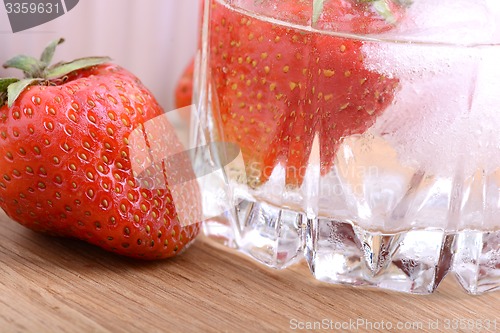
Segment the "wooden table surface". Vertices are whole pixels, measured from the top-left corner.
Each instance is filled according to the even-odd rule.
[[[264,332],[305,331],[309,325],[321,325],[325,332],[495,332],[494,319],[500,332],[500,293],[492,293],[481,296],[471,296],[464,293],[453,279],[448,278],[435,294],[428,296],[417,296],[323,284],[313,280],[306,266],[301,264],[283,271],[276,271],[259,266],[243,256],[223,250],[201,238],[185,253],[171,260],[155,262],[140,262],[116,256],[79,241],[54,238],[33,233],[0,214],[0,332]],[[445,326],[453,323],[453,319],[476,320],[475,329],[454,329]],[[407,329],[398,329],[398,325],[407,325]],[[490,320],[490,328],[486,329],[486,320]]]

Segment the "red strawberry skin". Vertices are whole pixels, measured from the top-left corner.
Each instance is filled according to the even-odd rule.
[[[198,223],[186,226],[180,224],[176,210],[176,205],[168,189],[148,189],[140,186],[133,174],[127,138],[134,129],[149,120],[162,114],[162,109],[151,94],[134,75],[113,64],[104,64],[70,73],[63,84],[30,87],[21,94],[12,107],[4,105],[0,109],[0,206],[12,219],[33,230],[59,236],[78,238],[119,254],[142,259],[154,259],[170,257],[182,251],[198,233],[200,227]],[[193,216],[199,216],[200,198],[199,189],[192,185]],[[180,143],[173,141],[177,149],[182,149]]]
[[[222,140],[236,143],[241,147],[250,183],[262,183],[267,180],[278,163],[285,165],[287,185],[301,186],[304,177],[315,136],[319,136],[321,170],[324,175],[330,170],[337,150],[344,137],[365,132],[392,101],[399,81],[394,78],[387,78],[364,67],[362,50],[364,41],[302,31],[249,17],[231,10],[217,2],[212,2],[211,41],[212,48],[210,58],[212,77],[216,92],[214,114],[220,128]]]

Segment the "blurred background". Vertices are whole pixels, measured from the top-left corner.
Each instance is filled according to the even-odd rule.
[[[35,28],[12,34],[5,8],[0,8],[0,64],[17,54],[26,54],[39,57],[44,47],[53,40],[62,36],[66,40],[58,49],[53,62],[66,61],[87,56],[110,56],[114,62],[134,73],[153,93],[165,110],[172,110],[174,106],[174,90],[177,81],[193,56],[197,46],[198,32],[199,0],[80,0],[77,6],[62,16]],[[0,77],[12,76],[20,77],[21,72],[17,70],[6,70],[0,67]]]

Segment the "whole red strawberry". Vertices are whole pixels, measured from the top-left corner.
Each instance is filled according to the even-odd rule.
[[[191,210],[180,216],[178,205],[167,183],[162,187],[147,186],[150,179],[167,179],[165,164],[144,159],[147,152],[136,154],[128,141],[138,129],[144,139],[146,151],[153,150],[154,145],[165,140],[155,141],[145,129],[149,121],[163,114],[162,109],[152,95],[135,76],[116,65],[109,63],[109,58],[87,58],[49,67],[55,48],[63,40],[57,40],[47,47],[40,60],[24,56],[14,57],[3,66],[21,68],[25,73],[25,80],[0,79],[0,206],[12,219],[33,230],[61,236],[78,238],[119,254],[137,258],[150,259],[170,257],[182,251],[199,232],[200,194],[196,182],[187,182],[184,188],[184,198]],[[168,138],[169,151],[182,152],[182,147],[169,124],[162,121],[162,131]],[[144,170],[132,168],[134,163],[144,165]]]

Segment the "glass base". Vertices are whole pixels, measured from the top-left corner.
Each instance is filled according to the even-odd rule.
[[[241,200],[234,210],[204,222],[204,232],[210,239],[248,255],[266,266],[282,269],[302,260],[306,260],[314,277],[324,282],[354,286],[368,286],[395,291],[416,294],[430,294],[435,290],[446,275],[450,272],[455,274],[463,288],[470,294],[479,294],[500,289],[500,231],[482,231],[468,230],[453,232],[430,228],[391,233],[366,230],[358,226],[352,221],[343,221],[307,216],[303,213],[277,207],[267,203]]]

